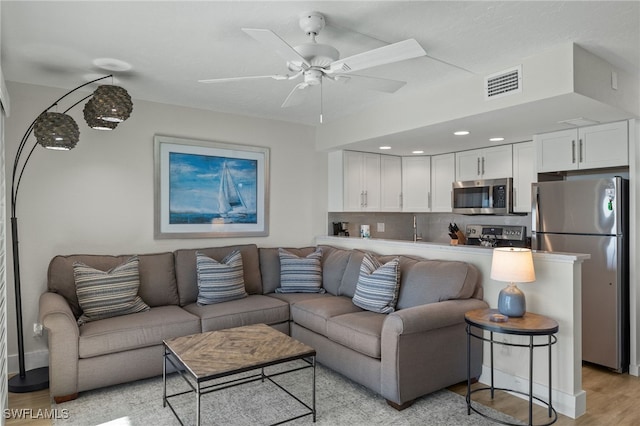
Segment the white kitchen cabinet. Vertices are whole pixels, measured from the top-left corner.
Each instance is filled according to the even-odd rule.
[[[537,175],[535,161],[535,145],[533,141],[513,144],[513,211],[520,213],[527,213],[531,211],[531,184],[537,181]]]
[[[628,125],[627,121],[617,122],[572,129],[536,135],[534,137],[537,154],[538,173],[548,172],[628,166]]]
[[[402,210],[402,160],[400,156],[380,155],[380,210],[386,212],[398,212]]]
[[[344,151],[343,163],[344,171],[344,188],[343,192],[344,200],[344,211],[380,211],[380,155],[368,153],[349,151]]]
[[[430,212],[431,170],[431,158],[428,156],[418,156],[414,157],[402,157],[402,211],[407,212]]]
[[[461,181],[480,179],[491,179],[512,177],[512,145],[501,145],[493,147],[459,152],[455,153],[456,161],[456,180]]]
[[[451,212],[452,208],[451,201],[452,184],[455,179],[455,153],[431,156],[431,212]]]

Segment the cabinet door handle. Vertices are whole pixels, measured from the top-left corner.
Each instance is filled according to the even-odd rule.
[[[572,163],[574,163],[576,162],[575,147],[575,140],[572,140]]]
[[[361,191],[360,198],[360,203],[361,207],[364,207],[364,191]]]
[[[485,173],[485,157],[482,157],[482,175],[486,174]]]
[[[579,139],[579,163],[582,162],[583,162],[583,144],[582,139]]]
[[[478,157],[477,160],[477,174],[479,177],[481,173],[480,172],[480,157]]]
[[[428,208],[431,209],[432,207],[432,200],[431,193],[429,190],[428,195]]]
[[[366,189],[364,192],[364,206],[367,207],[368,205],[368,192]]]

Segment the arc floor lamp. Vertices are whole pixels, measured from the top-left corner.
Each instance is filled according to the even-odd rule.
[[[17,199],[21,179],[31,156],[38,145],[48,149],[67,150],[74,148],[79,140],[79,128],[73,118],[65,113],[88,98],[83,111],[85,120],[90,127],[97,130],[113,130],[120,123],[130,116],[133,106],[130,96],[124,88],[113,85],[101,85],[92,93],[72,105],[62,113],[49,111],[70,95],[83,87],[114,76],[108,75],[85,83],[68,92],[37,116],[27,129],[19,144],[13,164],[11,194],[11,227],[17,330],[19,373],[10,379],[8,388],[9,392],[22,393],[45,389],[49,386],[49,375],[48,366],[26,371],[24,355],[24,344],[18,238],[18,224],[16,214]],[[32,132],[37,140],[21,162],[21,160]]]

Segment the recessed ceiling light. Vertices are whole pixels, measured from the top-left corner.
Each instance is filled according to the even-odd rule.
[[[391,149],[391,146],[380,146],[379,149],[382,150],[387,150]]]
[[[490,138],[489,141],[494,142],[504,141],[504,138],[502,137],[492,137],[494,138]]]
[[[463,130],[464,131],[458,131],[454,132],[454,135],[458,136],[462,136],[467,135],[471,132],[467,131]]]
[[[411,152],[414,154],[422,154],[425,152],[422,150],[416,150]]]

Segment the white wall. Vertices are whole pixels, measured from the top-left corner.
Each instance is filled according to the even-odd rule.
[[[46,274],[49,261],[55,254],[88,253],[122,254],[169,251],[179,248],[217,246],[241,243],[255,243],[261,246],[301,246],[313,244],[315,235],[326,234],[327,192],[326,155],[315,152],[313,128],[289,123],[230,115],[135,100],[132,116],[112,132],[96,131],[87,127],[82,116],[82,104],[70,111],[80,128],[80,141],[75,149],[67,152],[55,152],[38,147],[31,158],[21,184],[18,201],[18,210],[23,312],[28,369],[46,363],[46,340],[32,336],[33,323],[37,321],[39,296],[46,288]],[[153,134],[263,146],[271,148],[270,199],[270,233],[268,237],[250,238],[154,240],[153,159]],[[12,101],[12,115],[6,120],[6,182],[11,183],[11,168],[18,144],[26,128],[37,115],[65,92],[57,89],[9,82],[8,86]],[[17,371],[17,343],[13,291],[9,291],[9,358],[11,371]],[[61,112],[83,96],[79,95],[69,101],[63,101],[57,110]],[[13,284],[13,270],[9,267],[7,282]],[[28,147],[32,146],[36,139],[32,135]]]

